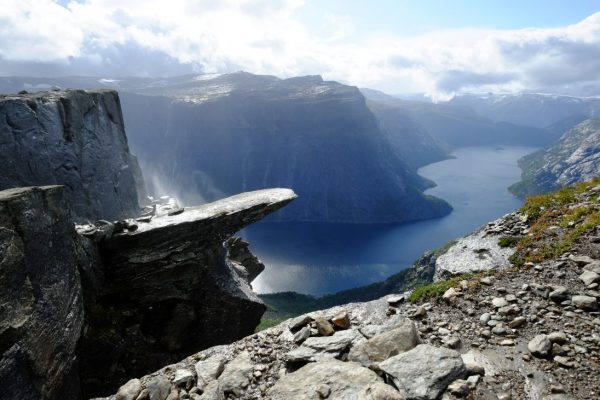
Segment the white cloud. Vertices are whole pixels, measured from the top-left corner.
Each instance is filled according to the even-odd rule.
[[[174,74],[182,71],[227,72],[239,70],[283,76],[321,74],[326,78],[393,92],[423,91],[441,98],[457,91],[472,90],[510,91],[521,90],[551,90],[574,93],[583,88],[598,87],[600,64],[600,12],[576,24],[550,29],[493,30],[461,29],[434,32],[414,37],[400,37],[373,32],[353,42],[348,39],[354,29],[351,18],[345,15],[326,15],[331,27],[325,36],[316,35],[300,22],[296,12],[303,4],[302,0],[94,0],[72,1],[64,8],[51,0],[4,0],[0,13],[0,74],[14,70],[14,65],[40,63],[41,75],[45,64],[59,64],[65,74],[74,73],[100,74],[103,67],[110,73],[141,75],[148,74]]]

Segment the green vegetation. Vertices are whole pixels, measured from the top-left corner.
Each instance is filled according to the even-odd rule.
[[[574,208],[571,204],[576,202],[578,195],[592,187],[600,185],[600,179],[595,179],[590,182],[586,182],[551,193],[529,197],[520,211],[527,214],[529,218],[533,223],[530,230],[530,234],[520,239],[516,245],[517,249],[510,259],[511,263],[519,268],[528,262],[536,263],[555,258],[567,251],[584,235],[600,225],[600,207],[593,205],[582,205]],[[591,199],[597,203],[598,194]]]
[[[506,236],[499,239],[498,244],[501,248],[514,247],[519,243],[520,238],[515,236]]]
[[[288,318],[275,318],[273,319],[262,319],[260,323],[255,329],[255,333],[259,332],[277,325],[286,320]]]
[[[414,303],[421,300],[438,297],[442,296],[447,290],[453,287],[458,287],[461,279],[463,278],[456,277],[448,280],[439,281],[428,284],[423,285],[416,287],[408,298],[408,302]]]

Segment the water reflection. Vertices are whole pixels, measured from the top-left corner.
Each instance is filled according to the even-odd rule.
[[[454,158],[426,166],[418,172],[439,185],[426,192],[442,198],[454,206],[454,211],[446,217],[406,224],[341,224],[319,223],[257,223],[243,231],[242,235],[251,242],[251,248],[267,264],[267,270],[260,275],[252,286],[260,293],[294,291],[313,294],[324,294],[379,281],[407,267],[425,251],[438,247],[450,240],[468,233],[477,227],[519,207],[521,202],[506,190],[509,185],[519,180],[520,171],[517,165],[518,158],[535,150],[527,147],[471,147],[459,149],[453,153]]]

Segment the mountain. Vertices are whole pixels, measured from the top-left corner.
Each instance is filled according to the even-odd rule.
[[[600,97],[578,97],[559,95],[531,93],[505,94],[467,94],[456,96],[447,103],[448,104],[470,108],[480,115],[496,122],[506,122],[519,125],[544,128],[573,116],[582,115],[588,118],[600,115]]]
[[[137,215],[145,199],[145,189],[141,172],[137,159],[130,152],[124,126],[118,94],[111,90],[91,91],[56,91],[14,95],[0,96],[0,162],[3,166],[3,171],[0,175],[0,190],[16,187],[27,186],[60,184],[66,187],[65,195],[77,220],[115,219]]]
[[[588,119],[564,133],[558,142],[545,149],[528,155],[519,160],[519,165],[522,170],[522,181],[511,186],[510,190],[521,196],[551,191],[561,187],[588,180],[600,176],[600,119]]]
[[[363,94],[372,102],[396,109],[408,116],[431,136],[439,144],[446,148],[471,146],[506,145],[539,146],[547,145],[560,136],[553,132],[535,127],[523,126],[507,122],[496,121],[481,115],[468,104],[449,102],[435,103],[402,99],[369,89],[362,89]]]
[[[447,203],[421,193],[430,183],[417,175],[414,168],[402,159],[401,140],[390,143],[391,130],[382,131],[376,117],[357,88],[323,80],[317,76],[284,79],[241,72],[227,75],[199,75],[160,79],[132,78],[121,79],[67,78],[56,80],[21,78],[6,78],[0,87],[39,87],[43,85],[103,85],[120,90],[125,121],[131,146],[139,157],[150,191],[175,195],[186,204],[213,200],[233,193],[270,187],[290,187],[298,193],[299,200],[272,217],[279,220],[367,223],[400,222],[436,217],[447,214],[451,209]],[[426,153],[428,148],[412,147],[412,151]],[[442,154],[436,149],[432,159],[437,159]],[[419,140],[413,140],[410,146],[419,146]],[[425,146],[432,146],[426,138]]]
[[[411,167],[416,170],[420,167],[432,163],[448,158],[448,153],[428,132],[409,117],[408,113],[400,108],[384,103],[380,103],[369,99],[366,104],[376,117],[378,125],[381,131],[386,137],[394,152]]]

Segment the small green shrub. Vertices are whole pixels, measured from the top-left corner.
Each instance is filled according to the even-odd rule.
[[[443,295],[450,288],[458,286],[459,278],[453,278],[448,280],[439,281],[424,285],[416,287],[413,291],[408,298],[408,302],[414,303],[420,300],[425,299],[439,297]]]
[[[500,238],[498,242],[498,244],[501,248],[514,247],[519,243],[520,239],[519,237],[513,236],[505,236],[501,238]]]
[[[286,320],[288,318],[277,318],[273,319],[263,319],[255,329],[255,333],[259,332],[277,325]]]

